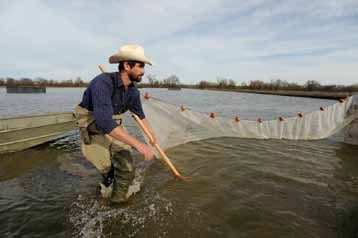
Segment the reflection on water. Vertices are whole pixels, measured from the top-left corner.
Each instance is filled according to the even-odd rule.
[[[99,198],[96,187],[100,177],[93,167],[80,154],[77,131],[73,131],[66,137],[51,143],[17,153],[1,155],[0,164],[0,234],[5,237],[17,236],[40,237],[338,237],[353,237],[357,235],[358,213],[358,162],[357,157],[358,147],[329,140],[307,141],[263,140],[228,138],[217,138],[185,144],[168,150],[168,155],[183,173],[192,177],[190,182],[176,181],[165,166],[158,160],[151,163],[145,162],[136,154],[137,172],[136,178],[142,189],[125,205],[111,205]],[[159,91],[161,95],[171,100],[179,96],[177,92]],[[200,105],[200,98],[209,98],[213,95],[207,96],[192,97],[193,105]],[[235,109],[226,107],[227,116]],[[270,113],[264,106],[262,113]],[[276,105],[275,99],[267,104]],[[307,107],[301,106],[309,111],[313,105]],[[211,103],[215,109],[214,97]],[[234,97],[229,93],[226,97]]]

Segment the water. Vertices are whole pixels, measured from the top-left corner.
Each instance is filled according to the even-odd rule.
[[[330,140],[308,141],[264,140],[229,138],[218,138],[185,144],[168,150],[167,154],[184,173],[193,177],[190,182],[184,183],[173,179],[167,168],[158,161],[146,163],[136,154],[137,173],[136,178],[142,189],[125,205],[110,205],[99,198],[96,187],[100,177],[93,167],[81,157],[77,132],[70,132],[68,136],[54,142],[13,154],[0,155],[0,233],[2,237],[212,237],[352,237],[357,234],[358,214],[358,147]],[[307,112],[335,102],[326,100],[206,91],[184,90],[180,92],[161,89],[146,89],[152,94],[171,103],[189,105],[193,110],[209,112],[214,111],[226,116],[239,115],[243,118],[254,119],[259,116],[268,119],[281,115],[286,116],[295,115],[298,111]],[[60,111],[70,111],[80,99],[83,89],[49,89],[47,94],[10,95],[0,88],[0,117]],[[134,127],[129,128],[135,133]]]
[[[48,88],[46,94],[7,94],[6,89],[0,87],[0,117],[5,117],[25,115],[43,114],[49,112],[57,112],[72,111],[76,103],[81,100],[82,92],[86,89],[82,88]]]

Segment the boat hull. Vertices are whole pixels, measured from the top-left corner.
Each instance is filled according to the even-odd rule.
[[[75,121],[72,113],[56,113],[52,114],[9,118],[0,119],[0,153],[8,153],[22,150],[56,139],[62,136],[67,132],[75,129]]]

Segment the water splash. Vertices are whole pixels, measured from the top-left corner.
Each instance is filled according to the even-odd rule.
[[[84,238],[95,237],[110,237],[115,234],[117,236],[133,237],[148,227],[157,226],[154,232],[158,235],[155,237],[164,237],[167,233],[164,227],[167,227],[166,218],[173,215],[173,205],[171,201],[161,197],[158,193],[154,192],[149,189],[135,196],[133,195],[139,192],[144,181],[144,174],[149,165],[146,161],[137,165],[136,174],[135,178],[132,184],[129,188],[127,195],[131,197],[129,202],[122,205],[110,204],[108,200],[90,198],[83,195],[78,195],[77,200],[71,204],[69,214],[69,220],[73,228],[72,236]],[[162,230],[157,228],[162,226]]]
[[[148,226],[155,224],[164,227],[168,224],[162,224],[166,219],[163,218],[173,215],[173,207],[172,203],[156,194],[152,199],[146,199],[135,204],[131,203],[125,205],[115,206],[109,206],[105,202],[92,199],[87,199],[83,196],[79,195],[76,201],[71,205],[70,214],[70,222],[73,227],[72,237],[88,238],[93,237],[109,237],[113,235],[118,235],[128,237],[133,237],[140,233]],[[158,236],[165,236],[166,231],[157,229]]]

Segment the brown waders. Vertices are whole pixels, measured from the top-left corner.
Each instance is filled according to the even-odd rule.
[[[114,202],[124,202],[128,200],[128,196],[127,195],[128,189],[134,178],[135,170],[131,153],[132,147],[120,141],[114,139],[108,135],[103,134],[96,126],[94,117],[91,111],[89,111],[85,108],[76,105],[75,112],[77,125],[80,131],[81,147],[82,152],[86,159],[94,165],[103,176],[103,182],[100,184],[102,197],[103,196]],[[123,115],[113,115],[113,118],[119,126],[123,127]]]

